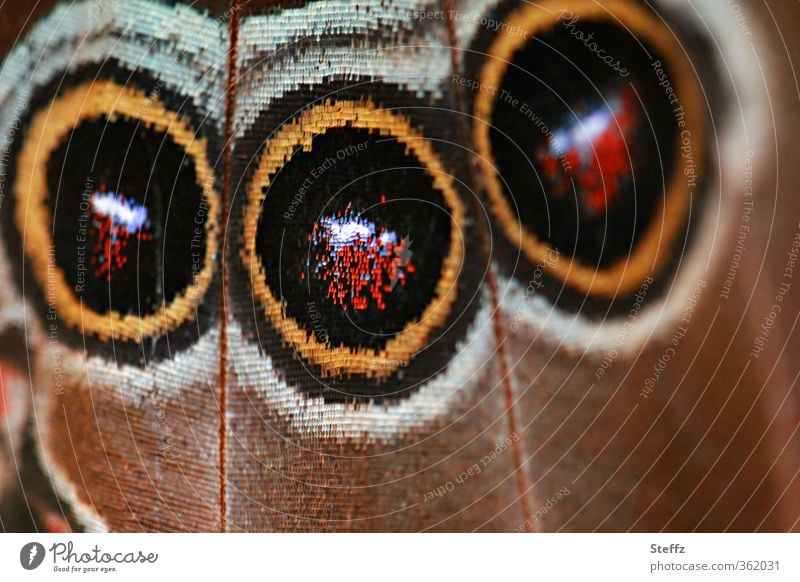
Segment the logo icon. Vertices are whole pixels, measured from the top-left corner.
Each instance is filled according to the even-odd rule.
[[[27,570],[33,570],[40,566],[45,557],[45,549],[42,544],[35,542],[30,542],[23,546],[20,552],[20,562],[23,568]]]

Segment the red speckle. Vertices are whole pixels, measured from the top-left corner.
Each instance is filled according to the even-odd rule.
[[[151,240],[152,236],[146,229],[149,223],[131,232],[118,216],[92,211],[92,226],[89,231],[96,241],[92,248],[90,262],[95,267],[94,276],[110,282],[114,274],[128,263],[128,246],[131,239],[141,241]],[[115,196],[120,205],[138,206],[134,202],[127,200],[125,194],[121,193]],[[96,194],[106,195],[105,184],[101,186]]]
[[[397,284],[404,285],[408,275],[415,272],[415,267],[410,258],[409,243],[407,239],[398,239],[397,234],[362,218],[348,205],[347,210],[337,212],[334,217],[324,218],[315,224],[310,239],[314,250],[313,260],[309,261],[315,274],[327,283],[327,298],[344,309],[365,310],[372,304],[381,311],[387,308],[387,296]],[[380,199],[385,202],[385,195]]]
[[[635,127],[636,113],[635,109],[636,101],[633,89],[629,86],[621,90],[615,106],[606,104],[556,133],[559,142],[549,141],[535,152],[535,156],[550,187],[550,194],[555,198],[561,198],[570,190],[573,180],[578,191],[582,208],[593,215],[604,214],[608,205],[617,199],[624,181],[631,178],[632,172],[630,160],[631,135]],[[597,123],[603,123],[602,129],[597,131]]]

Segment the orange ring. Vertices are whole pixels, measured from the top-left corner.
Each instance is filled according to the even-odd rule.
[[[34,274],[42,289],[53,291],[49,295],[59,317],[71,327],[94,335],[102,340],[118,340],[140,342],[146,337],[161,335],[194,317],[194,313],[211,284],[215,268],[214,258],[217,252],[217,230],[220,202],[214,187],[214,175],[207,160],[205,139],[196,139],[195,132],[175,113],[165,109],[159,101],[140,92],[106,80],[95,80],[71,89],[33,117],[17,161],[18,175],[14,186],[16,226],[23,237],[25,251],[31,262]],[[142,317],[134,315],[121,315],[115,311],[100,313],[88,308],[76,297],[50,251],[55,245],[48,225],[52,224],[53,218],[45,203],[48,196],[46,164],[50,156],[76,126],[85,121],[105,117],[112,120],[115,116],[124,116],[164,132],[183,148],[194,162],[198,184],[202,189],[209,208],[205,227],[207,240],[203,267],[195,276],[191,285],[168,305],[162,304],[156,313]]]
[[[661,247],[668,249],[682,227],[689,204],[689,193],[681,178],[682,173],[676,170],[668,185],[663,205],[628,257],[621,259],[606,269],[596,269],[575,259],[564,259],[560,254],[553,260],[554,250],[519,223],[505,195],[496,171],[489,134],[494,103],[490,91],[479,91],[475,99],[474,110],[477,121],[474,125],[473,136],[479,155],[479,163],[492,210],[497,218],[506,237],[524,253],[530,262],[540,265],[558,279],[582,292],[612,298],[621,292],[627,294],[637,290],[642,280],[662,267],[666,259]],[[692,68],[670,31],[639,6],[617,0],[600,3],[581,0],[560,0],[556,3],[560,10],[548,10],[541,5],[524,4],[507,18],[508,27],[503,27],[489,48],[490,57],[479,73],[480,86],[498,88],[514,54],[534,35],[558,22],[562,10],[587,20],[616,20],[645,39],[662,54],[674,79],[677,94],[685,112],[685,129],[691,135],[703,136],[704,125],[700,107],[701,99],[697,85],[689,74]],[[703,144],[702,140],[694,158],[698,175],[702,172]],[[675,144],[676,159],[680,159],[680,141]],[[520,30],[526,30],[529,35],[511,34]]]
[[[244,245],[241,256],[245,269],[249,272],[254,292],[260,299],[266,316],[288,344],[306,360],[320,367],[324,377],[348,373],[374,377],[386,377],[409,362],[415,352],[423,348],[434,330],[444,325],[455,301],[457,293],[457,275],[463,262],[463,246],[460,235],[466,212],[452,179],[427,140],[413,129],[406,118],[377,108],[372,103],[341,100],[312,107],[281,128],[267,144],[247,191],[248,203],[244,220]],[[410,322],[380,350],[328,345],[319,341],[313,334],[309,335],[296,320],[286,315],[281,303],[273,294],[266,283],[264,266],[256,250],[256,235],[262,204],[273,175],[291,158],[298,145],[306,152],[311,150],[314,136],[324,134],[328,129],[345,127],[362,129],[394,137],[423,164],[434,185],[442,194],[451,211],[451,230],[450,247],[442,265],[442,275],[436,286],[436,294],[419,319]]]

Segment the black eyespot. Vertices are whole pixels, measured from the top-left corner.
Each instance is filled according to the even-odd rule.
[[[194,320],[216,273],[217,233],[219,202],[207,156],[207,144],[182,116],[167,109],[159,98],[109,80],[91,80],[67,89],[49,103],[32,112],[14,160],[14,224],[23,237],[24,254],[36,282],[43,291],[42,299],[48,320],[66,323],[67,331],[107,350],[113,342],[129,345],[131,353],[146,339],[155,340]]]
[[[411,369],[433,345],[435,354],[450,354],[455,338],[449,331],[471,300],[462,280],[468,237],[465,204],[436,149],[404,115],[377,107],[367,100],[342,100],[312,106],[278,129],[263,146],[247,189],[247,205],[244,215],[241,260],[251,286],[255,312],[277,336],[269,351],[279,362],[286,347],[316,381],[303,383],[314,389],[324,384],[326,395],[384,397],[379,384],[386,382],[392,393],[400,393],[437,372],[429,362],[415,372]]]
[[[286,314],[307,330],[314,330],[316,320],[325,320],[328,332],[314,331],[319,340],[323,335],[331,345],[381,350],[408,325],[418,321],[435,298],[445,256],[439,252],[424,257],[427,249],[449,249],[453,228],[447,203],[423,165],[397,139],[364,129],[336,127],[314,137],[309,151],[297,151],[267,186],[265,207],[258,220],[256,247],[270,289],[286,301]],[[285,239],[277,233],[309,233]],[[282,214],[268,209],[286,209]]]
[[[205,256],[207,244],[204,231],[208,216],[201,208],[206,205],[194,166],[186,161],[186,152],[169,136],[130,120],[110,120],[104,117],[78,125],[53,153],[46,164],[48,191],[55,194],[45,202],[54,219],[53,236],[56,241],[78,241],[77,245],[60,244],[55,246],[55,262],[84,306],[100,314],[116,313],[146,316],[156,313],[162,304],[168,304],[193,283],[192,270],[167,268],[185,262],[187,249],[195,249],[197,259]],[[185,220],[183,212],[188,208],[198,209],[197,220]],[[90,169],[84,161],[88,156],[93,158]]]
[[[644,279],[662,275],[685,232],[689,206],[699,182],[705,155],[699,91],[691,69],[673,32],[647,9],[628,3],[597,4],[577,2],[564,4],[562,11],[549,11],[527,4],[508,14],[508,26],[490,41],[484,61],[476,66],[478,86],[472,98],[476,120],[473,134],[481,160],[481,172],[493,213],[504,238],[529,261],[571,291],[605,299],[634,294]]]

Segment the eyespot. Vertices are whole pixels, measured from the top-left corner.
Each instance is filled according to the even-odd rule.
[[[232,196],[226,264],[229,327],[226,344],[235,367],[233,395],[245,406],[262,407],[264,417],[287,419],[298,434],[368,434],[387,439],[446,415],[453,405],[468,403],[475,391],[484,389],[480,374],[491,366],[494,341],[489,297],[482,285],[488,265],[476,235],[476,224],[488,217],[470,213],[476,201],[464,175],[463,126],[453,100],[451,51],[441,21],[432,29],[409,28],[407,17],[391,6],[375,6],[366,16],[361,6],[312,3],[281,12],[281,34],[274,34],[274,12],[243,16],[239,30],[237,95],[233,121]],[[366,222],[357,226],[368,232],[383,230],[384,240],[401,242],[412,254],[403,266],[403,251],[393,252],[403,270],[394,277],[381,269],[390,282],[381,310],[369,287],[361,286],[361,310],[328,301],[329,282],[320,279],[341,255],[315,257],[309,237],[317,226],[317,244],[330,239],[334,229],[355,218],[353,210]],[[408,326],[407,318],[419,318],[428,306],[440,321],[426,317],[427,332],[416,336],[420,350],[402,349],[378,360],[367,351],[379,353]],[[293,145],[270,164],[276,168],[267,185],[255,177],[268,151],[284,140]],[[261,258],[255,244],[270,240],[284,251],[272,255],[274,264],[254,273]],[[317,159],[321,165],[330,156],[337,164],[311,180],[292,210],[293,201]],[[435,307],[435,289],[441,279],[453,281],[452,304]],[[464,261],[449,268],[446,263],[455,231]],[[353,34],[374,50],[351,50]],[[344,15],[343,27],[331,27],[331,14]],[[277,319],[269,316],[261,289],[271,292],[267,302]],[[443,42],[413,42],[420,34]],[[441,167],[442,177],[432,177],[434,167]],[[373,255],[387,249],[370,245]],[[311,334],[318,345],[305,347]],[[308,277],[320,275],[315,288]],[[297,334],[287,335],[288,322]],[[324,112],[339,106],[341,113]],[[389,36],[400,42],[384,43]]]
[[[38,286],[44,291],[48,321],[57,318],[73,331],[96,340],[139,344],[147,338],[155,339],[192,320],[215,276],[219,204],[205,139],[198,136],[186,117],[168,109],[157,95],[101,78],[75,85],[32,113],[16,153],[13,186],[15,226],[23,239],[24,253]]]
[[[463,290],[459,283],[465,251],[465,207],[454,182],[433,147],[404,116],[376,106],[367,100],[336,100],[312,106],[277,131],[265,145],[248,187],[241,258],[249,277],[257,309],[289,348],[326,383],[349,377],[345,390],[370,393],[368,388],[359,388],[359,377],[367,383],[402,374],[418,354],[441,339],[456,314],[455,304]]]
[[[550,276],[571,292],[607,301],[636,293],[645,279],[664,276],[685,231],[692,197],[698,194],[705,159],[704,128],[699,88],[679,41],[667,26],[646,8],[624,2],[565,2],[556,11],[525,3],[506,17],[507,25],[488,44],[487,55],[476,69],[478,86],[472,98],[475,117],[473,136],[480,159],[481,175],[496,222],[509,248],[518,250],[528,263]]]

